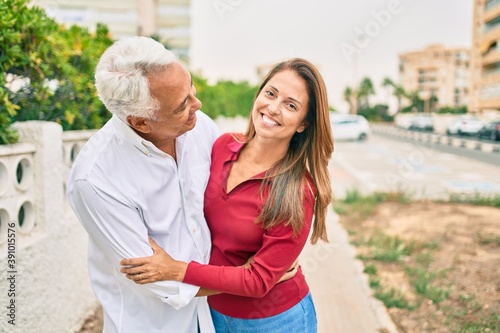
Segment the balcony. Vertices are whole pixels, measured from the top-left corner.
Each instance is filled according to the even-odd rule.
[[[500,82],[500,68],[498,68],[498,69],[486,71],[483,72],[482,78],[481,82],[486,85]]]
[[[500,0],[490,0],[486,2],[485,7],[485,12],[488,12],[493,9],[499,6],[500,4]]]
[[[479,103],[479,107],[482,109],[500,109],[500,98],[496,97],[498,98],[493,98],[486,100],[481,100]]]
[[[498,51],[490,51],[487,55],[483,56],[482,61],[482,65],[485,66],[491,65],[496,63],[500,62],[500,52]]]
[[[500,16],[500,6],[495,6],[491,8],[491,10],[485,12],[483,18],[485,22],[489,22]],[[500,2],[499,0],[498,2]]]

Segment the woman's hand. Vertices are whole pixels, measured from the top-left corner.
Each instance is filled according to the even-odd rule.
[[[154,253],[152,256],[139,258],[127,259],[122,260],[120,263],[123,267],[120,271],[127,275],[125,276],[138,284],[143,284],[166,280],[182,281],[184,278],[188,264],[184,262],[175,260],[169,255],[151,238],[148,238]]]
[[[292,264],[290,267],[278,281],[276,284],[286,281],[294,277],[298,271],[299,266],[299,259],[297,258]],[[244,265],[240,266],[246,269],[250,269],[251,265],[252,264],[254,255],[252,255],[247,261]]]

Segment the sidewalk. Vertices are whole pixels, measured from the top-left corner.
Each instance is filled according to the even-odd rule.
[[[330,243],[319,242],[315,245],[308,244],[303,251],[300,258],[300,263],[309,285],[315,303],[318,320],[318,333],[398,333],[397,329],[390,318],[383,304],[372,296],[366,276],[362,273],[363,269],[361,262],[355,259],[355,249],[349,244],[347,234],[338,221],[338,216],[332,209],[327,216],[327,226]]]

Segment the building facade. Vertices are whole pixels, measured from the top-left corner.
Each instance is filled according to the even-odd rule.
[[[130,36],[140,35],[147,36],[155,35],[172,50],[183,60],[187,63],[189,58],[191,17],[190,12],[190,0],[67,0],[32,0],[32,4],[44,8],[48,14],[59,22],[69,25],[75,24],[86,27],[92,32],[95,28],[97,23],[103,23],[107,25],[114,39]]]
[[[405,91],[410,92],[417,91],[420,98],[426,101],[434,101],[431,103],[426,103],[426,112],[430,110],[429,104],[431,104],[435,107],[459,107],[468,104],[470,67],[470,50],[465,48],[447,48],[441,45],[430,45],[424,49],[405,53],[399,55],[400,64],[399,69],[401,84]]]
[[[500,0],[474,0],[474,6],[473,29],[473,40],[471,56],[471,89],[469,98],[470,102],[470,109],[473,111],[483,113],[490,110],[500,110]]]

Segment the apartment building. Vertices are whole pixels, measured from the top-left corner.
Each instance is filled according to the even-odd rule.
[[[470,110],[481,113],[492,110],[500,110],[500,0],[474,0],[474,6],[473,29],[473,40],[471,56],[471,89],[469,98],[470,102]]]
[[[49,15],[58,21],[70,25],[74,24],[86,27],[92,31],[98,22],[106,24],[114,38],[118,39],[122,37],[140,35],[149,36],[155,34],[186,62],[189,58],[191,16],[190,11],[190,0],[34,0],[30,3],[44,8]]]
[[[431,104],[435,107],[445,107],[443,106],[455,107],[467,105],[469,92],[470,54],[470,50],[465,48],[447,48],[441,45],[431,45],[423,49],[405,53],[399,55],[399,72],[402,87],[407,91],[418,91],[420,97],[425,101],[436,101]],[[426,103],[427,113],[431,103]]]

